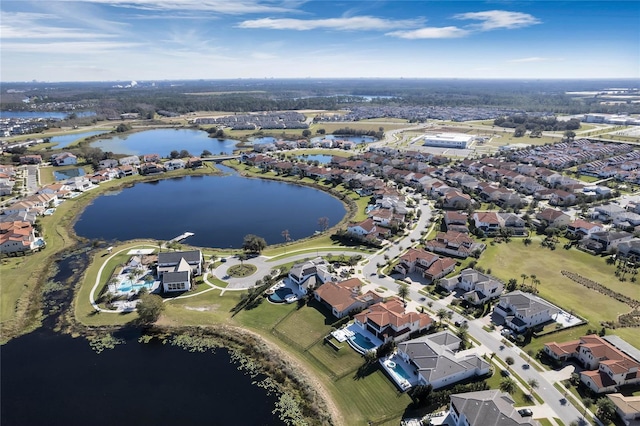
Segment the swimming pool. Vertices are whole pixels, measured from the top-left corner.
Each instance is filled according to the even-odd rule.
[[[375,348],[376,344],[371,341],[372,340],[368,338],[357,332],[355,332],[353,336],[350,338],[352,342],[365,351],[368,351]]]
[[[155,282],[135,283],[128,281],[124,281],[117,286],[116,290],[121,293],[127,293],[131,291],[138,291],[145,286],[150,292],[152,288],[154,283]]]
[[[284,287],[275,290],[273,294],[269,296],[269,298],[272,302],[277,303],[282,303],[285,301],[286,297],[291,295],[294,293],[293,292],[290,288]]]
[[[412,379],[412,375],[406,372],[402,366],[394,362],[392,365],[390,362],[386,365],[390,368],[399,376],[403,379],[409,381]]]

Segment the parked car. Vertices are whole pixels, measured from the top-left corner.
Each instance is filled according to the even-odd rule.
[[[518,412],[522,417],[529,417],[533,415],[533,413],[531,409],[519,409]]]

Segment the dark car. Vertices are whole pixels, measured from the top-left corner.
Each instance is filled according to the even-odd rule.
[[[523,417],[529,417],[533,415],[533,414],[532,410],[528,409],[521,409],[517,412]]]

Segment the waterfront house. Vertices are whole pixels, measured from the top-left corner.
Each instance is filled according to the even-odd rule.
[[[418,376],[418,385],[430,385],[435,389],[451,385],[471,377],[484,375],[490,373],[490,364],[476,354],[468,351],[458,352],[461,340],[448,330],[402,342],[397,345],[397,356],[410,365]]]
[[[0,222],[0,253],[6,253],[6,254],[30,251],[42,246],[43,241],[35,237],[35,232],[30,222],[15,221],[13,222]]]
[[[140,164],[140,160],[138,156],[132,155],[133,156],[129,156],[123,157],[118,160],[120,165],[123,166],[139,166]]]
[[[172,159],[167,161],[163,164],[166,170],[168,171],[180,169],[184,169],[186,165],[185,161],[181,159]]]
[[[77,164],[77,156],[72,153],[68,152],[64,152],[58,154],[52,155],[50,161],[52,165],[57,166],[62,166],[73,165]]]
[[[298,290],[303,294],[307,294],[309,290],[313,289],[323,284],[328,281],[336,281],[329,271],[329,263],[321,257],[318,257],[312,260],[308,260],[294,264],[289,271],[288,278],[291,283],[298,286]]]
[[[379,302],[384,299],[371,290],[364,294],[361,294],[363,283],[360,279],[356,278],[346,280],[338,282],[328,281],[318,287],[314,292],[315,299],[330,309],[332,314],[337,318],[342,318],[352,312],[360,310]]]
[[[157,268],[157,275],[162,280],[164,292],[186,291],[191,288],[191,280],[193,276],[202,275],[203,256],[201,250],[192,250],[190,251],[182,251],[162,252],[158,253]]]
[[[405,312],[405,303],[395,297],[385,302],[381,301],[372,305],[354,317],[355,323],[359,327],[371,333],[384,342],[393,341],[399,342],[408,338],[413,333],[420,333],[430,328],[433,322],[430,316],[425,313],[419,313],[412,310]]]
[[[41,155],[25,155],[19,157],[20,164],[40,164],[42,163],[42,159]]]

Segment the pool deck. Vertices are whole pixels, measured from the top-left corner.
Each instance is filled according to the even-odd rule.
[[[407,363],[394,353],[384,359],[380,359],[379,361],[382,367],[400,390],[404,392],[410,388],[419,384],[419,377],[413,366]],[[391,366],[394,363],[401,368],[411,376],[407,379],[400,376]]]

